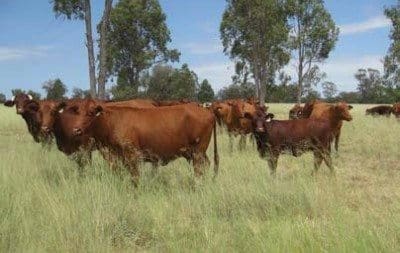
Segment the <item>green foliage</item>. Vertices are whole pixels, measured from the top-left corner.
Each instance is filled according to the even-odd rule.
[[[52,0],[53,6],[53,13],[54,11],[57,17],[61,16],[65,16],[68,19],[77,19],[82,20],[84,17],[84,0]]]
[[[0,93],[0,103],[4,103],[6,100],[6,96],[2,93]]]
[[[345,101],[349,103],[360,103],[361,99],[360,93],[355,91],[351,92],[340,92],[336,97],[334,100],[339,101]]]
[[[298,86],[298,92],[297,99],[299,103],[303,95],[308,96],[304,90],[310,88],[312,84],[318,82],[320,78],[319,71],[317,64],[328,58],[329,54],[333,49],[338,39],[339,30],[336,26],[330,14],[325,8],[323,0],[288,0],[287,7],[290,14],[289,22],[291,29],[289,40],[290,46],[294,51],[295,59],[297,63]]]
[[[117,76],[124,79],[124,85],[129,85],[113,89],[128,91],[133,94],[139,93],[140,78],[143,72],[158,62],[177,61],[180,55],[178,51],[168,49],[167,44],[171,41],[170,32],[166,23],[166,17],[162,10],[158,0],[120,0],[111,12],[110,19],[110,29],[107,35],[108,41],[108,52],[107,65],[109,74]]]
[[[284,5],[284,1],[278,0],[258,0],[254,1],[244,0],[227,0],[227,5],[225,9],[220,27],[221,38],[225,53],[229,55],[232,59],[236,61],[236,73],[245,77],[250,73],[255,81],[257,92],[262,101],[265,97],[267,84],[273,80],[277,71],[289,62],[290,56],[287,47],[287,41],[289,29],[287,23],[287,12]]]
[[[400,67],[399,69],[400,63],[400,2],[397,1],[397,3],[390,7],[386,8],[384,12],[386,16],[390,20],[392,24],[392,28],[390,32],[390,36],[391,42],[388,52],[384,59],[384,68],[385,72],[384,77],[385,77],[386,85],[392,88],[397,89],[396,93],[400,93]],[[400,99],[398,96],[397,99]]]
[[[375,69],[367,68],[369,69],[360,69],[355,73],[355,77],[358,82],[357,88],[360,93],[360,103],[383,103],[387,100],[387,96],[386,89],[383,85],[383,79],[381,76],[379,71]]]
[[[57,79],[46,81],[42,86],[42,87],[45,91],[47,95],[46,96],[47,99],[51,99],[58,100],[64,99],[66,94],[68,90],[65,84],[58,78]]]
[[[145,93],[147,97],[159,100],[176,100],[183,99],[196,100],[196,98],[198,87],[198,79],[196,74],[191,70],[189,68],[187,64],[183,64],[180,69],[175,69],[170,66],[166,65],[158,65],[154,66],[150,74],[145,75],[142,79],[142,84],[145,89]]]
[[[17,96],[19,94],[25,94],[26,92],[24,90],[20,89],[16,88],[18,89],[12,89],[11,92],[13,96]]]
[[[198,101],[202,103],[207,102],[213,101],[215,96],[214,91],[209,83],[207,79],[204,79],[200,85],[200,87],[197,95]]]
[[[72,98],[83,99],[87,98],[91,98],[90,91],[88,90],[84,90],[80,88],[74,88],[72,92]]]
[[[322,92],[325,98],[331,101],[338,92],[337,85],[334,83],[329,81],[325,81],[327,82],[322,83]]]
[[[245,83],[240,84],[233,84],[223,88],[218,92],[218,98],[223,100],[228,99],[247,98],[254,97],[255,95],[255,87],[253,83]]]

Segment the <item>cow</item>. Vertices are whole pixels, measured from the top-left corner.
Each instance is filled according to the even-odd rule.
[[[302,118],[303,105],[302,107],[300,104],[296,104],[290,109],[289,114],[289,119],[297,119]]]
[[[391,114],[393,109],[392,106],[388,105],[380,105],[370,108],[366,109],[366,115],[371,115],[375,116],[379,115],[383,115],[387,117],[390,117]]]
[[[312,151],[314,155],[314,169],[312,174],[316,173],[320,167],[323,160],[326,164],[333,175],[334,171],[330,151],[330,147],[333,135],[333,130],[329,122],[325,120],[306,119],[284,120],[273,120],[274,115],[266,112],[266,110],[258,108],[254,115],[246,113],[245,117],[251,120],[252,124],[252,130],[255,137],[259,154],[262,158],[267,157],[271,175],[275,176],[276,172],[278,159],[280,154],[286,151],[296,157],[307,151]]]
[[[50,100],[46,100],[38,101],[33,100],[32,96],[22,93],[15,95],[11,100],[6,101],[4,104],[6,106],[11,107],[15,105],[17,114],[21,115],[25,121],[29,132],[32,136],[35,142],[40,143],[40,142],[45,144],[50,142],[51,138],[45,134],[41,131],[41,127],[42,115],[38,113],[41,109],[46,108],[55,104],[55,101]]]
[[[191,103],[195,103],[187,99],[181,99],[179,100],[156,100],[155,103],[156,106],[170,106],[186,104]]]
[[[66,135],[76,139],[86,135],[93,138],[97,147],[101,149],[105,148],[115,157],[120,158],[131,174],[134,184],[137,185],[139,175],[138,164],[140,160],[164,165],[178,157],[183,157],[192,162],[196,177],[203,174],[202,167],[210,163],[206,153],[213,130],[214,132],[214,171],[217,175],[219,161],[217,147],[216,124],[214,115],[204,108],[192,104],[151,108],[137,108],[110,106],[99,103],[93,100],[89,100],[78,104],[69,102],[59,104],[59,119],[69,118],[69,124]]]
[[[46,111],[44,108],[40,112],[42,116],[41,129],[46,135],[54,134],[57,146],[60,151],[69,156],[73,155],[74,159],[80,168],[84,166],[89,161],[91,161],[91,154],[96,148],[92,142],[90,136],[84,135],[78,137],[74,137],[68,134],[68,130],[71,126],[71,120],[67,117],[59,117],[60,105],[66,102],[62,101],[57,103]],[[126,107],[139,108],[156,108],[152,100],[142,99],[133,99],[135,100],[119,101],[107,101],[95,100],[100,104],[104,104],[104,106]],[[66,103],[70,103],[75,104],[75,107],[69,108],[73,111],[79,112],[79,104],[87,102],[87,99],[73,99]],[[109,154],[102,153],[103,157]]]
[[[399,118],[400,120],[400,102],[393,104],[392,108],[392,112],[398,120]]]
[[[256,104],[250,101],[245,101],[241,99],[230,99],[232,100],[217,101],[212,104],[211,108],[215,115],[220,126],[223,122],[225,124],[228,132],[229,138],[229,149],[232,153],[233,147],[233,137],[239,135],[240,135],[239,148],[241,151],[244,147],[246,142],[246,135],[251,133],[251,125],[250,121],[243,116],[246,112],[251,114],[255,112],[255,108]]]
[[[333,129],[334,135],[334,146],[336,151],[338,152],[339,140],[340,140],[341,128],[343,124],[343,120],[347,121],[351,121],[352,117],[349,112],[353,107],[345,102],[340,102],[332,104],[323,102],[318,100],[314,100],[306,103],[303,108],[301,112],[301,118],[324,119],[328,120],[331,124]]]

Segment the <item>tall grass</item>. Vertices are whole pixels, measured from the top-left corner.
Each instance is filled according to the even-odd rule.
[[[352,112],[354,120],[343,125],[339,155],[334,155],[335,179],[324,164],[316,177],[310,177],[313,165],[311,153],[297,158],[282,154],[278,163],[277,178],[270,178],[266,161],[259,158],[254,146],[248,142],[245,150],[229,152],[227,134],[218,135],[220,158],[220,174],[216,180],[212,179],[213,171],[209,170],[204,179],[195,179],[192,168],[183,158],[159,168],[155,176],[151,171],[151,167],[145,164],[141,168],[140,186],[135,190],[127,172],[112,173],[97,153],[92,165],[86,167],[83,174],[78,172],[76,165],[54,147],[46,149],[33,142],[22,119],[12,109],[0,108],[0,252],[65,252],[176,251],[185,252],[189,251],[304,252],[400,252],[400,123],[393,118],[373,118],[364,116],[365,106],[356,105]],[[279,118],[286,118],[290,105],[272,103],[269,110]]]

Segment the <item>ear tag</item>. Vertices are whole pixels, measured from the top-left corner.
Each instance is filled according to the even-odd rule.
[[[33,98],[29,93],[28,96],[29,100],[32,100]]]
[[[101,115],[101,112],[97,112],[95,116],[97,117]]]
[[[63,113],[64,109],[63,108],[58,111],[59,113]]]
[[[267,122],[271,122],[271,118],[268,118],[264,121]]]

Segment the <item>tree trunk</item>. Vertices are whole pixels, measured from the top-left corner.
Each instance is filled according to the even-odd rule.
[[[297,98],[297,103],[300,104],[301,104],[302,91],[303,87],[303,63],[300,59],[298,69],[298,81]]]
[[[260,72],[259,79],[259,89],[260,91],[259,96],[259,100],[260,106],[264,106],[265,105],[266,89],[266,71],[265,66],[262,66],[260,69],[259,74]]]
[[[85,0],[84,3],[85,20],[86,32],[86,44],[88,51],[89,74],[90,80],[90,93],[92,98],[96,98],[96,79],[95,66],[95,62],[93,44],[92,30],[91,17],[91,11],[90,0]]]
[[[106,0],[105,3],[105,8],[103,14],[101,25],[100,34],[100,42],[99,46],[100,54],[99,66],[98,85],[98,97],[101,99],[105,99],[105,91],[106,77],[107,69],[106,71],[107,51],[107,35],[109,26],[109,22],[110,14],[112,6],[112,0]]]

